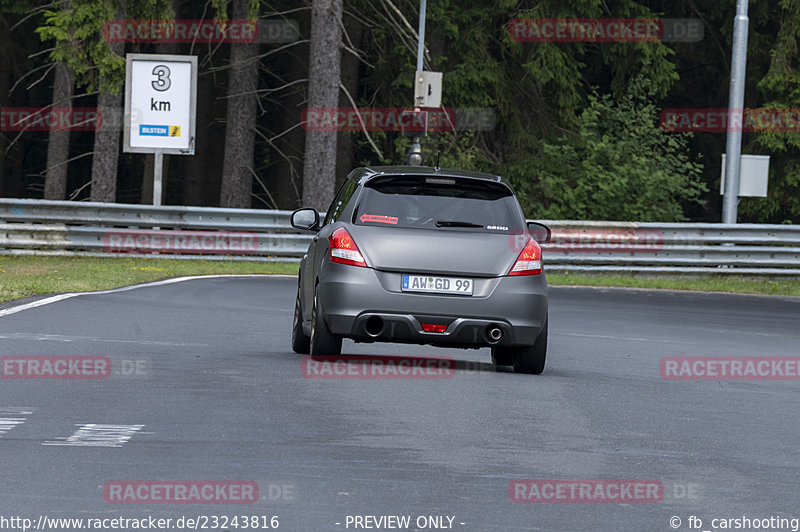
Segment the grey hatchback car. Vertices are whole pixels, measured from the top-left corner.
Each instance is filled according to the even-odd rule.
[[[463,348],[490,347],[494,364],[512,366],[516,372],[539,374],[545,367],[548,323],[548,288],[543,270],[540,244],[550,240],[550,228],[532,221],[527,223],[511,185],[497,175],[430,167],[386,166],[353,169],[338,191],[322,222],[316,209],[305,208],[294,211],[290,220],[294,228],[316,233],[300,265],[291,344],[295,352],[314,355],[340,355],[343,337],[359,342],[399,342]]]

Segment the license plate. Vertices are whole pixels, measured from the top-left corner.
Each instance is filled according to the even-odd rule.
[[[439,277],[403,274],[401,288],[402,291],[429,293],[473,295],[473,280],[466,278]]]

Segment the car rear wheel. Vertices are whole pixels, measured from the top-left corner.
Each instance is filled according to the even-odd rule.
[[[310,350],[310,338],[304,333],[302,325],[302,311],[300,293],[300,287],[298,287],[293,319],[292,334],[292,347],[293,351],[299,354],[309,354]]]
[[[545,317],[544,324],[533,346],[525,346],[515,349],[513,365],[514,371],[518,373],[535,374],[541,374],[544,370],[546,359],[548,328],[548,320],[546,315]]]
[[[491,355],[492,363],[497,366],[509,366],[513,365],[514,359],[514,348],[505,347],[501,346],[491,347]]]
[[[323,356],[325,355],[336,356],[341,355],[342,337],[331,333],[326,324],[323,317],[322,309],[319,298],[319,288],[318,285],[315,289],[313,307],[310,346],[310,352],[311,356]]]

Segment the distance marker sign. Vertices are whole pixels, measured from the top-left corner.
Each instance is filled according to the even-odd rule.
[[[126,54],[124,152],[153,153],[157,151],[168,154],[194,154],[196,98],[197,57],[159,54]]]

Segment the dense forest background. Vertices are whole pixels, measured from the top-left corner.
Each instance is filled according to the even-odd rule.
[[[121,152],[121,134],[113,119],[121,107],[125,53],[197,54],[199,63],[196,155],[165,157],[164,204],[293,209],[306,202],[324,209],[334,187],[355,165],[404,163],[411,139],[397,132],[340,132],[319,141],[301,127],[301,114],[317,98],[308,92],[313,53],[337,53],[334,46],[316,46],[332,39],[339,44],[340,68],[315,71],[334,91],[339,84],[338,106],[403,107],[412,104],[419,0],[207,0],[0,0],[0,108],[64,106],[101,108],[105,122],[101,131],[0,131],[0,196],[11,197],[151,203],[153,156]],[[499,173],[513,182],[527,215],[535,218],[661,221],[720,221],[720,169],[725,133],[672,133],[661,130],[658,113],[664,108],[726,108],[727,104],[735,0],[614,0],[439,0],[428,2],[425,69],[443,72],[443,105],[450,108],[490,108],[497,120],[492,130],[444,132],[423,139],[424,151],[441,154],[441,165]],[[751,1],[745,107],[800,108],[799,48],[800,0]],[[705,34],[700,42],[520,43],[509,38],[509,21],[522,18],[690,18],[702,21]],[[107,20],[122,19],[277,19],[297,22],[300,38],[288,43],[108,43],[102,32]],[[761,132],[743,134],[743,153],[771,155],[769,198],[743,198],[738,211],[740,222],[800,223],[800,133]],[[316,167],[306,164],[318,149],[333,149],[335,162]],[[320,18],[312,35],[312,13]]]

